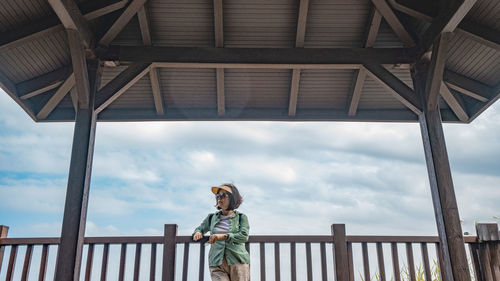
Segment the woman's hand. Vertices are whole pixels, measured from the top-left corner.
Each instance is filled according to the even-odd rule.
[[[196,232],[193,236],[193,240],[196,241],[197,241],[203,237],[202,233],[198,232]]]
[[[216,242],[218,240],[225,240],[227,235],[228,234],[214,234],[209,237],[209,243],[212,244]]]

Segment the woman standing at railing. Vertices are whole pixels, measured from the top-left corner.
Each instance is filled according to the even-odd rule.
[[[212,281],[250,281],[249,267],[250,259],[244,243],[248,241],[249,229],[248,219],[246,215],[236,210],[242,202],[242,198],[237,188],[232,184],[223,184],[223,185],[212,187],[212,191],[216,196],[216,207],[219,211],[209,214],[195,230],[192,237],[194,241],[201,239],[206,232],[210,231],[209,243],[212,245],[209,252],[209,267]]]

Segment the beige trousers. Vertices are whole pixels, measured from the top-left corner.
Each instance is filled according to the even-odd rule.
[[[249,264],[243,264],[241,263],[229,265],[227,263],[226,258],[224,255],[222,264],[218,266],[209,266],[212,281],[249,281],[250,279]]]

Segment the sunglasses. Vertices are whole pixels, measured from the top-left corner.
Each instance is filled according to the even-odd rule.
[[[215,195],[216,199],[224,199],[224,198],[229,196],[229,194],[224,192],[220,193],[219,193]]]

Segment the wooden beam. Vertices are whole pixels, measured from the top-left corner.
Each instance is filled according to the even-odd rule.
[[[348,114],[349,116],[353,116],[357,114],[356,113],[359,103],[361,95],[362,90],[366,76],[366,69],[363,67],[358,70],[358,71],[356,75],[356,81],[353,90],[352,96],[350,100]]]
[[[295,116],[296,112],[298,96],[299,89],[299,85],[301,73],[301,69],[293,69],[291,83],[290,91],[289,106],[289,110],[288,115],[291,116]]]
[[[4,31],[0,39],[0,52],[3,52],[9,49],[18,47],[30,41],[44,36],[48,34],[63,30],[64,28],[59,19],[51,16],[34,22],[17,29],[5,32]],[[85,1],[79,4],[79,8],[85,19],[89,21],[110,13],[124,7],[128,0],[95,0],[93,1]]]
[[[42,108],[37,114],[37,118],[40,119],[45,119],[55,108],[72,88],[74,87],[75,83],[75,75],[71,74],[52,96],[49,100]]]
[[[162,47],[140,46],[113,46],[95,51],[99,58],[104,61],[155,62],[171,62],[208,63],[247,63],[270,64],[316,64],[320,65],[327,64],[363,64],[367,63],[378,64],[400,64],[413,63],[415,60],[415,50],[411,48],[294,48],[209,48],[187,47]]]
[[[360,99],[364,83],[366,76],[366,70],[362,66],[355,74],[355,81],[351,97],[349,104],[348,112],[349,116],[355,116],[357,109]],[[366,39],[364,45],[365,48],[372,48],[376,40],[382,17],[376,8],[373,8],[370,18],[369,24],[367,28],[367,32]]]
[[[86,48],[89,49],[94,45],[94,37],[89,27],[87,20],[83,16],[80,10],[74,1],[75,0],[48,0],[49,4],[50,4],[65,28],[72,30],[77,31],[81,40]]]
[[[76,87],[74,87],[70,90],[70,94],[74,110],[75,110],[75,115],[78,110],[78,96],[77,92]]]
[[[225,83],[224,79],[225,77],[224,72],[224,68],[217,68],[216,71],[217,97],[217,101],[218,115],[221,116],[225,115]]]
[[[61,85],[65,80],[72,72],[72,66],[66,66],[53,71],[25,81],[21,82],[16,85],[18,93],[21,99],[28,99],[39,94],[41,94],[47,91],[55,88]]]
[[[429,68],[426,86],[427,105],[427,109],[431,111],[438,109],[438,99],[441,86],[443,78],[443,74],[445,66],[448,46],[448,43],[451,37],[451,32],[445,32],[440,35],[434,44],[432,53],[431,62]]]
[[[449,87],[464,94],[469,96],[482,102],[486,102],[493,98],[494,94],[489,86],[477,81],[467,77],[451,71],[445,69],[443,79]]]
[[[442,82],[441,85],[440,89],[440,93],[442,97],[455,114],[457,116],[459,120],[463,122],[467,122],[469,119],[469,117],[466,111],[466,107],[461,97],[452,93],[450,89],[448,88],[444,82]]]
[[[149,15],[145,5],[143,5],[137,12],[139,24],[141,32],[143,43],[146,46],[150,46],[152,43],[150,28],[150,24]]]
[[[150,72],[150,77],[153,95],[156,111],[158,115],[163,115],[164,113],[164,109],[163,100],[160,87],[159,77],[158,73],[158,69],[156,68],[151,67]]]
[[[89,189],[95,139],[96,115],[94,112],[94,99],[100,80],[100,73],[98,61],[93,61],[88,66],[89,71],[90,92],[89,107],[85,108],[79,107],[76,116],[70,165],[63,220],[62,226],[61,237],[58,249],[54,279],[56,281],[78,280],[80,271],[88,202]]]
[[[458,25],[476,2],[476,0],[446,0],[448,1],[443,1],[443,5],[445,5],[436,18],[423,34],[419,44],[420,51],[423,53],[427,51],[437,39],[441,33],[453,32]]]
[[[224,47],[223,26],[223,5],[222,0],[215,0],[213,1],[214,11],[214,21],[215,43],[215,47],[220,48]]]
[[[80,106],[83,108],[87,108],[89,105],[89,82],[88,77],[87,64],[85,56],[85,52],[82,44],[79,38],[79,32],[75,30],[67,29],[68,42],[70,50],[74,75],[75,73],[76,87]]]
[[[387,89],[389,90],[392,95],[402,103],[416,114],[418,115],[422,113],[422,107],[418,99],[413,90],[395,76],[381,65],[376,65],[366,64],[364,65],[367,70],[367,74]]]
[[[476,23],[466,19],[463,19],[458,25],[455,31],[464,35],[480,43],[496,50],[500,50],[500,31],[494,29],[490,27]],[[428,22],[434,22],[435,15],[431,15],[428,11],[432,10],[428,2],[408,0],[403,1],[401,0],[388,0],[394,9],[409,15],[415,18]]]
[[[96,109],[96,113],[99,113],[115,100],[128,89],[132,86],[146,74],[148,73],[151,65],[150,63],[134,63],[122,72],[107,84],[99,90],[96,99],[95,107]]]
[[[147,0],[132,0],[125,10],[109,29],[103,36],[99,41],[99,45],[104,45],[106,46],[110,44],[122,30],[129,22],[132,18],[139,10],[144,5]]]
[[[415,46],[415,42],[411,36],[406,30],[392,9],[385,0],[372,0],[372,2],[375,6],[380,14],[381,14],[392,29],[404,44],[409,47]]]
[[[63,82],[61,81],[56,81],[42,88],[37,89],[22,96],[20,96],[20,100],[21,98],[22,100],[31,98],[40,94],[42,94],[48,91],[56,88],[60,86]]]
[[[224,68],[239,69],[304,69],[327,70],[340,70],[356,70],[360,68],[362,64],[275,64],[253,63],[199,63],[177,62],[155,62],[151,64],[153,67],[168,68],[181,68],[204,69]]]
[[[297,25],[296,38],[296,42],[295,47],[300,48],[304,47],[305,36],[307,20],[310,0],[300,0],[298,15]]]

